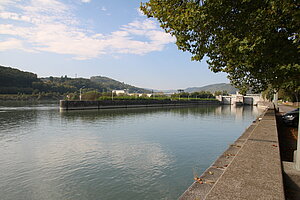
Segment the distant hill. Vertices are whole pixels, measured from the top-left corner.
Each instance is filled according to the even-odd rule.
[[[140,88],[106,77],[102,76],[93,76],[89,79],[83,78],[70,78],[66,76],[57,77],[53,77],[37,78],[36,74],[29,72],[25,72],[14,68],[8,67],[0,66],[0,94],[12,94],[23,93],[27,94],[44,92],[47,93],[57,93],[62,94],[74,92],[78,92],[80,88],[84,87],[85,90],[97,90],[100,92],[109,92],[113,90],[117,90],[128,89],[130,93],[149,93],[153,90]],[[226,91],[231,94],[236,93],[237,89],[232,86],[232,85],[224,83],[214,84],[201,87],[192,87],[184,89],[184,91],[189,93],[201,91],[209,91],[213,93],[216,91]],[[161,92],[172,93],[177,92],[177,90],[165,90]],[[158,92],[158,89],[153,91]]]
[[[109,91],[110,90],[117,90],[128,89],[130,93],[149,93],[150,91],[145,89],[136,87],[128,84],[123,83],[125,82],[120,82],[110,78],[102,76],[92,76],[90,79],[92,82],[100,84],[102,87]]]
[[[162,90],[152,89],[148,89],[148,88],[146,89],[154,92],[158,92],[169,93],[175,93],[178,91],[176,90],[171,90],[173,89],[167,90]]]
[[[25,72],[14,68],[8,67],[0,66],[0,94],[9,94],[26,93],[30,93],[30,95],[33,91],[33,83],[39,81],[36,74],[29,72]]]
[[[79,91],[79,89],[84,87],[84,90],[96,90],[100,92],[109,92],[115,90],[128,89],[131,93],[135,92],[136,93],[149,93],[150,91],[123,83],[107,77],[99,76],[94,76],[89,79],[83,78],[70,78],[66,76],[56,77],[49,76],[51,77],[38,78],[36,74],[30,72],[26,72],[10,67],[0,66],[0,94],[15,94],[22,93],[26,94],[39,93],[56,93],[63,94],[77,92]]]
[[[191,93],[192,92],[205,91],[209,91],[213,93],[216,91],[226,91],[230,94],[235,94],[237,90],[238,92],[239,90],[230,84],[224,83],[221,83],[217,84],[213,84],[201,87],[193,87],[187,88],[183,91]]]
[[[221,83],[217,84],[213,84],[200,87],[191,87],[184,89],[184,92],[188,92],[190,93],[202,91],[210,91],[208,92],[214,93],[216,91],[226,91],[230,94],[235,94],[238,89],[234,87],[230,84],[224,83]],[[156,92],[172,93],[176,93],[178,91],[176,90],[153,90]]]

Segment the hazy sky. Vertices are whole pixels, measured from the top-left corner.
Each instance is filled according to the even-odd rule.
[[[19,69],[36,73],[39,77],[50,76],[62,76],[66,75],[70,77],[87,77],[98,75],[105,76],[140,87],[156,89],[175,89],[196,86],[202,86],[215,83],[229,82],[224,74],[216,74],[210,71],[205,61],[199,62],[191,62],[189,53],[180,52],[174,43],[175,39],[163,31],[154,19],[148,19],[139,12],[140,0],[18,0],[0,0],[0,65],[15,67]]]

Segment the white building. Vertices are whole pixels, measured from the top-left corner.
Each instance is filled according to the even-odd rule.
[[[112,90],[112,94],[113,93],[118,96],[119,95],[123,95],[128,94],[128,90],[126,89],[124,90]]]

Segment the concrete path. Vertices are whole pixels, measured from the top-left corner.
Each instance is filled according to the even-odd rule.
[[[293,110],[297,108],[294,107],[285,105],[280,104],[282,105],[279,105],[279,112],[285,113]]]
[[[244,199],[253,200],[264,199],[281,200],[285,200],[280,156],[275,114],[273,109],[269,109],[261,119],[252,124],[242,136],[201,176],[201,181],[196,181],[179,199],[227,200],[237,199]],[[214,169],[223,170],[217,180],[207,181],[209,176],[212,176],[208,180],[212,180],[217,173],[213,171]],[[234,154],[227,152],[234,147],[238,149]],[[206,172],[211,172],[210,175]]]
[[[224,174],[209,194],[207,195],[206,200],[219,199],[251,199],[255,200],[260,199],[285,199],[284,194],[282,175],[281,163],[280,159],[276,126],[274,110],[269,110],[263,118],[259,125],[254,130],[237,156],[233,161]]]

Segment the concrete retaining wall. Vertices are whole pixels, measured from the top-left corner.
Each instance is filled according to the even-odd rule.
[[[225,96],[223,97],[222,98],[222,103],[225,105],[231,105],[231,97]]]
[[[158,107],[177,106],[181,106],[202,105],[220,105],[220,102],[215,100],[207,100],[187,101],[181,100],[177,101],[165,100],[118,100],[110,101],[112,100],[94,101],[71,101],[61,100],[60,103],[60,109],[63,110],[75,110],[96,109],[106,109],[127,108],[149,107]]]
[[[191,200],[197,199],[201,200],[203,199],[207,200],[242,199],[254,200],[261,199],[285,199],[284,193],[280,155],[279,149],[277,129],[274,109],[269,109],[251,125],[214,163],[203,173],[199,179],[192,184],[179,199],[187,199]]]
[[[247,105],[253,105],[253,98],[251,97],[244,97],[244,104]]]

